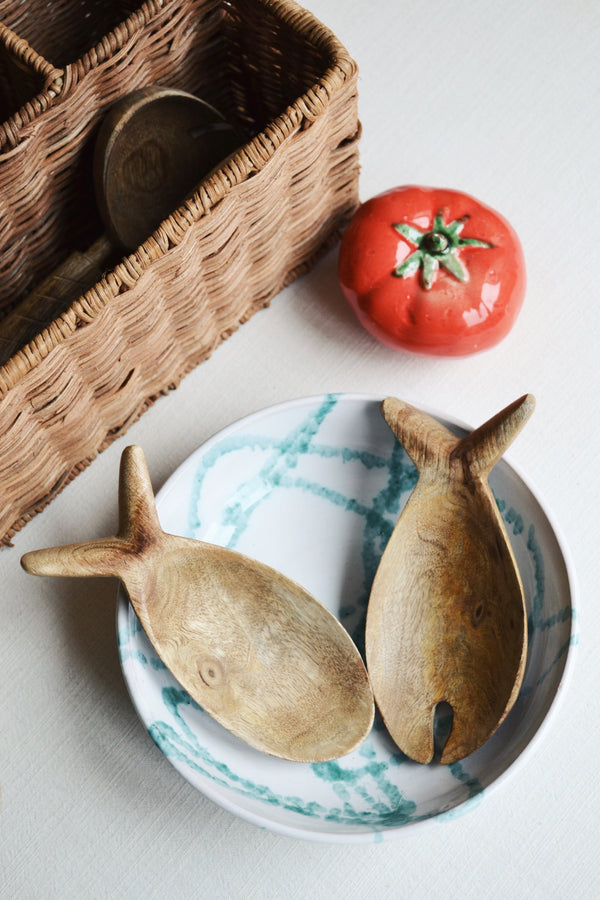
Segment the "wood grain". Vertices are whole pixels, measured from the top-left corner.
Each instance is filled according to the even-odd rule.
[[[423,764],[434,759],[434,723],[438,704],[449,704],[452,710],[452,728],[439,759],[448,764],[469,755],[485,742],[507,715],[518,694],[523,675],[527,649],[526,616],[522,584],[498,507],[486,480],[490,470],[521,429],[535,407],[532,395],[526,395],[463,439],[459,439],[436,420],[400,400],[389,398],[382,405],[383,416],[416,465],[420,476],[380,561],[369,600],[366,631],[367,665],[377,703],[392,737],[405,754]]]

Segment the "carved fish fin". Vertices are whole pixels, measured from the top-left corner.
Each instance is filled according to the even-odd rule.
[[[427,468],[441,469],[448,466],[448,460],[460,440],[444,426],[429,415],[405,402],[388,396],[381,404],[381,411],[385,420],[420,472]]]
[[[37,550],[25,554],[21,560],[22,567],[31,574],[63,576],[116,576],[124,579],[139,559],[145,547],[162,535],[149,475],[143,452],[140,447],[130,446],[125,449],[121,458],[119,489],[119,530],[117,536],[93,540]]]
[[[452,453],[453,458],[460,458],[465,468],[474,476],[486,476],[520,432],[535,408],[535,398],[530,394],[526,394],[505,408],[459,442]]]
[[[21,557],[21,565],[29,574],[51,576],[120,576],[124,570],[124,561],[127,557],[128,545],[121,538],[113,537],[30,551]]]
[[[129,543],[137,546],[162,533],[156,508],[153,490],[144,454],[140,446],[132,445],[125,448],[121,458],[119,486],[119,529],[118,536]]]

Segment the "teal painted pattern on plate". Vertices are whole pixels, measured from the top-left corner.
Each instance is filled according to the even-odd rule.
[[[363,581],[355,585],[354,594],[338,612],[362,653],[364,646],[364,624],[370,588],[380,558],[400,512],[416,481],[417,471],[399,443],[390,439],[386,456],[359,448],[337,445],[321,438],[322,430],[338,406],[339,395],[328,395],[315,405],[301,410],[301,420],[282,435],[269,436],[259,425],[256,432],[234,430],[202,452],[194,478],[187,525],[189,535],[206,539],[200,514],[206,480],[217,465],[226,458],[249,450],[258,454],[260,464],[249,479],[240,482],[221,511],[219,542],[236,550],[261,505],[278,491],[292,491],[318,498],[359,519],[362,524],[361,568]],[[237,795],[310,818],[347,827],[371,829],[374,833],[436,816],[441,820],[453,818],[481,802],[485,785],[474,762],[478,754],[452,766],[415,767],[444,769],[444,795],[439,804],[424,804],[410,790],[415,765],[392,744],[378,715],[371,735],[358,750],[344,759],[310,766],[312,778],[330,789],[328,804],[274,789],[242,774],[212,754],[186,720],[186,710],[206,715],[176,683],[162,688],[163,718],[150,724],[149,733],[165,755],[218,786]],[[553,629],[571,618],[571,605],[554,614],[545,613],[545,561],[532,524],[501,498],[496,498],[508,531],[527,555],[533,576],[533,595],[528,599],[530,647],[535,645],[535,633]],[[366,472],[378,471],[382,476],[376,491],[367,499],[354,497],[302,472],[301,461],[306,457],[356,464]],[[163,666],[151,649],[142,653],[134,640],[139,624],[132,613],[133,624],[119,634],[121,656],[144,668],[159,669]],[[517,705],[528,697],[566,654],[571,637],[559,649],[547,668],[530,680],[526,670],[524,685]],[[406,777],[398,778],[399,767],[406,768]]]

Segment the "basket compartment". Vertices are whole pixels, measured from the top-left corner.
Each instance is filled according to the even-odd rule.
[[[35,118],[28,116],[11,128],[18,136],[10,143],[1,141],[7,125],[0,129],[0,217],[6,239],[1,240],[3,252],[0,267],[0,310],[13,306],[65,259],[73,250],[83,251],[100,234],[102,227],[95,203],[92,176],[93,143],[98,125],[107,109],[126,92],[156,82],[179,87],[194,80],[182,60],[182,52],[170,53],[170,48],[183,33],[183,58],[185,48],[204,44],[207,28],[205,15],[196,17],[197,10],[208,4],[179,0],[150,0],[89,52],[64,69],[60,91],[49,108],[41,110]]]
[[[0,160],[0,214],[13,219],[2,237],[3,261],[12,253],[17,262],[1,270],[2,296],[16,302],[75,249],[86,249],[102,231],[93,203],[90,162],[94,133],[105,110],[125,92],[155,82],[201,95],[245,130],[249,140],[134,252],[116,263],[97,283],[0,368],[0,480],[3,485],[0,537],[5,543],[102,449],[130,426],[156,398],[174,386],[234,330],[335,243],[358,202],[358,136],[355,65],[331,33],[304,10],[287,0],[167,0],[147,4],[127,42],[102,59],[93,54],[64,69],[64,84],[53,105],[39,115],[34,129]]]
[[[18,158],[4,159],[0,149],[0,217],[9,240],[3,242],[3,255],[0,267],[0,310],[14,306],[74,250],[83,251],[100,234],[102,227],[96,207],[92,179],[92,148],[98,125],[107,109],[128,91],[154,83],[187,90],[209,101],[248,136],[256,134],[317,82],[327,65],[327,52],[296,33],[293,27],[259,2],[222,3],[217,0],[164,0],[143,4],[125,26],[113,33],[111,39],[64,70],[64,85],[52,111],[37,117],[35,132],[26,131]],[[107,42],[114,46],[110,56],[99,54]]]

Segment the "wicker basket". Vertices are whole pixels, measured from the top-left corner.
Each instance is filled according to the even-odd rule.
[[[176,386],[184,375],[212,353],[216,346],[335,243],[357,204],[359,130],[356,97],[356,67],[336,38],[307,12],[289,0],[148,0],[140,6],[126,0],[26,0],[0,0],[0,129],[0,305],[4,311],[27,302],[27,294],[75,251],[86,252],[103,231],[93,200],[90,147],[104,112],[126,92],[153,83],[191,91],[216,106],[248,136],[243,147],[191,195],[135,252],[119,260],[45,328],[0,365],[0,538],[5,544],[111,441],[124,432],[159,395]]]

